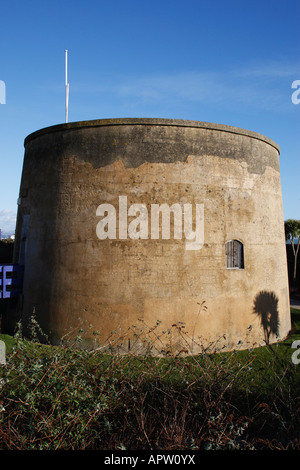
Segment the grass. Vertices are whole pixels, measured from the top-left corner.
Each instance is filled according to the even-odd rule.
[[[299,401],[300,366],[292,362],[292,342],[300,337],[300,311],[292,308],[293,335],[284,342],[251,350],[183,357],[174,356],[158,357],[111,354],[94,351],[81,350],[73,346],[52,347],[40,344],[37,339],[38,326],[33,320],[32,337],[30,341],[23,338],[20,331],[15,337],[0,335],[7,348],[7,364],[0,367],[0,450],[62,449],[157,450],[238,449],[300,449]]]
[[[291,309],[291,317],[294,330],[293,333],[293,338],[292,340],[296,339],[300,339],[300,312],[298,309],[292,308]]]

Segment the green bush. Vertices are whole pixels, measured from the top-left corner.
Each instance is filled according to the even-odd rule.
[[[57,347],[40,344],[37,339],[38,327],[33,317],[30,340],[25,340],[20,332],[10,341],[6,365],[0,366],[0,450],[63,449],[127,449],[131,450],[142,449],[176,450],[197,449],[299,449],[299,407],[300,365],[295,365],[291,360],[291,338],[282,344],[238,352],[181,357],[169,355],[165,357],[140,356],[102,353],[98,350],[90,351],[80,349],[75,345]],[[295,325],[298,318],[294,312]],[[2,337],[7,343],[8,337]]]

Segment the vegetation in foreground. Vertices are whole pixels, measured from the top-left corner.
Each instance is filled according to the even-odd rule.
[[[292,348],[293,341],[300,339],[300,311],[292,310],[292,318],[294,329],[292,337],[282,343],[251,350],[183,357],[175,356],[158,357],[110,354],[84,350],[74,346],[51,347],[40,344],[37,339],[38,324],[32,318],[32,336],[30,341],[24,339],[19,331],[14,338],[0,334],[7,347],[7,364],[0,366],[0,450],[58,450],[81,449],[114,450],[118,449],[137,450],[267,449],[300,450],[300,397],[300,365],[292,361],[292,355],[296,350]]]

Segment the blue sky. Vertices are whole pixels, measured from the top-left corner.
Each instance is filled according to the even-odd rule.
[[[14,231],[18,195],[24,154],[24,140],[27,135],[41,128],[65,122],[64,51],[68,48],[68,77],[70,85],[69,121],[125,117],[152,117],[196,120],[231,125],[258,132],[274,140],[281,148],[280,161],[284,217],[300,219],[300,106],[292,103],[292,83],[300,78],[300,3],[293,0],[255,0],[249,1],[223,0],[139,0],[115,1],[77,0],[1,0],[0,5],[0,78],[6,85],[6,104],[0,104],[0,228]]]

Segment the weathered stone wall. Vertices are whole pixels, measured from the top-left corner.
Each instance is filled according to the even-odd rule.
[[[82,326],[86,331],[85,337],[95,338],[104,344],[112,331],[111,340],[121,339],[126,350],[141,342],[136,333],[146,325],[157,328],[147,336],[148,344],[153,339],[153,348],[196,351],[202,346],[218,342],[218,347],[235,348],[241,340],[243,347],[285,337],[290,329],[288,282],[279,165],[279,149],[274,142],[258,134],[227,126],[189,121],[153,119],[121,119],[66,124],[38,131],[26,138],[16,238],[15,260],[25,259],[23,316],[28,319],[34,308],[42,328],[56,341],[71,330]],[[202,226],[204,233],[203,247],[197,250],[186,250],[186,239],[174,239],[172,232],[169,240],[151,238],[150,204],[181,204],[203,205]],[[149,239],[99,239],[95,231],[101,217],[96,215],[97,207],[105,203],[113,205],[117,211],[117,235],[119,196],[126,196],[128,208],[134,203],[145,204],[149,212]],[[226,269],[225,243],[233,238],[242,242],[244,249],[244,269]],[[135,218],[128,216],[128,223]]]

